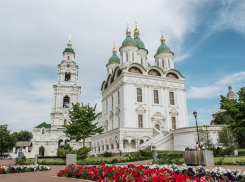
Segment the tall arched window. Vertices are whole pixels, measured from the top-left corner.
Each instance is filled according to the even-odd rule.
[[[68,56],[68,60],[70,60],[70,56]]]
[[[69,108],[69,97],[67,96],[65,96],[63,102],[63,108]]]
[[[143,58],[141,58],[141,64],[143,67]]]
[[[42,134],[46,133],[45,132],[44,128],[43,130],[42,128]]]
[[[132,62],[134,62],[134,53],[132,53]]]
[[[126,62],[130,61],[128,59],[128,53],[126,53]]]
[[[70,73],[66,72],[65,75],[65,81],[70,81]]]
[[[158,123],[157,125],[156,123],[155,128],[160,131],[160,127]]]
[[[64,122],[64,126],[68,125],[67,124],[67,120],[65,118]]]
[[[164,69],[164,60],[162,60],[162,66]]]

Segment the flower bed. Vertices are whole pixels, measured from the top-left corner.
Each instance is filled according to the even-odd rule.
[[[47,166],[43,165],[29,165],[27,166],[11,166],[7,167],[3,166],[0,166],[0,174],[16,173],[30,172],[41,171],[50,170],[51,168]]]
[[[95,181],[106,182],[116,182],[120,181],[135,182],[190,182],[188,181],[199,182],[214,181],[218,180],[219,182],[228,181],[245,181],[245,172],[241,173],[241,170],[226,170],[222,168],[218,167],[210,171],[204,169],[200,166],[196,168],[192,166],[188,166],[184,165],[180,168],[176,165],[166,165],[158,166],[160,165],[144,166],[135,166],[131,164],[127,167],[106,165],[104,164],[98,167],[77,166],[71,165],[62,170],[56,175],[59,177],[68,177],[86,179]]]

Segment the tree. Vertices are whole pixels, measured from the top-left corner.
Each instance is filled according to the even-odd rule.
[[[207,131],[202,129],[202,127],[199,127],[198,130],[200,145],[204,145],[202,146],[207,147],[213,145],[212,138],[209,131],[208,133]],[[196,132],[194,137],[196,142],[198,142],[198,136]]]
[[[97,133],[101,134],[103,132],[103,128],[101,127],[98,128],[97,125],[99,123],[95,123],[91,122],[94,121],[97,117],[96,112],[95,114],[96,104],[95,107],[90,107],[89,104],[85,105],[82,103],[81,102],[82,106],[80,107],[81,106],[77,103],[78,104],[72,104],[72,111],[69,111],[70,115],[70,121],[68,125],[64,126],[62,126],[66,128],[66,130],[62,132],[66,133],[66,136],[70,138],[70,140],[74,140],[78,141],[82,139],[83,139],[83,147],[85,147],[85,139]]]
[[[228,126],[232,131],[236,132],[237,140],[240,146],[240,148],[243,143],[244,145],[245,133],[245,88],[243,87],[237,92],[238,98],[239,96],[238,100],[231,100],[221,95],[220,108],[225,110],[225,114],[229,116],[231,118],[229,119],[227,124],[230,126]]]
[[[12,135],[10,134],[10,130],[7,129],[8,125],[0,125],[0,151],[1,155],[5,152],[7,152],[13,148],[14,147],[15,147],[17,140],[14,135]]]
[[[19,132],[15,132],[11,135],[14,135],[16,137],[17,141],[30,141],[33,137],[33,136],[32,132],[27,131],[23,131],[23,130]]]
[[[216,113],[215,119],[211,121],[210,125],[211,123],[211,125],[214,124],[223,124],[227,125],[229,123],[230,117],[226,112],[221,112],[217,114]]]
[[[236,146],[237,148],[237,144],[236,133],[231,130],[228,126],[224,126],[221,130],[218,131],[218,142],[220,146],[227,148],[232,146]]]

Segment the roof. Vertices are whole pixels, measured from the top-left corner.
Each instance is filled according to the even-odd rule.
[[[145,49],[145,47],[144,43],[138,38],[133,39],[135,40],[137,46],[142,49]]]
[[[160,45],[157,51],[157,53],[164,52],[171,52],[170,48],[164,43]]]
[[[122,46],[127,45],[137,45],[134,39],[130,36],[127,36],[129,37],[125,37],[127,38],[123,41]]]
[[[64,52],[70,52],[74,53],[74,50],[71,48],[66,48]]]
[[[32,142],[26,141],[20,141],[16,143],[16,147],[28,147],[32,145]]]
[[[47,128],[51,128],[51,124],[47,124],[44,122],[39,125],[34,128],[44,128],[42,127]]]
[[[109,60],[108,63],[117,62],[115,63],[120,63],[120,59],[117,55],[113,55]]]

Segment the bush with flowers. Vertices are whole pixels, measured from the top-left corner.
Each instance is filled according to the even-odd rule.
[[[176,165],[154,165],[148,166],[144,165],[140,166],[130,165],[128,167],[122,166],[115,166],[102,164],[101,166],[97,167],[78,166],[70,165],[63,170],[62,170],[56,175],[59,177],[68,177],[84,179],[103,182],[119,182],[123,181],[132,182],[191,182],[202,182],[219,181],[219,182],[245,181],[245,172],[242,173],[240,170],[228,170],[218,167],[212,170],[205,170],[200,166],[196,168],[192,166],[188,166],[184,165],[181,168]]]
[[[38,164],[36,165],[20,166],[10,166],[8,167],[4,166],[0,166],[0,174],[16,173],[30,172],[41,171],[49,170],[52,169],[48,166],[42,165],[38,165]]]

